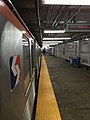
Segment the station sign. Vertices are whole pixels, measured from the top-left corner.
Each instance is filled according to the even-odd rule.
[[[90,32],[90,24],[67,24],[66,29],[67,32]]]

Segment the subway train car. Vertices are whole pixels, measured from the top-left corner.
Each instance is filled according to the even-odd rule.
[[[37,42],[35,40],[33,36],[24,24],[22,24],[22,23],[5,3],[3,0],[0,0],[0,120],[31,120],[32,118],[36,93],[36,91],[35,89],[38,84],[38,79],[40,66],[41,54],[41,49]]]

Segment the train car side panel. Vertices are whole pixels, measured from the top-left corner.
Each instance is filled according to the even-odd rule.
[[[7,119],[12,120],[21,119],[23,110],[25,105],[24,90],[23,81],[23,61],[22,44],[22,32],[19,30],[11,23],[1,15],[0,16],[2,18],[2,22],[4,22],[2,28],[3,26],[3,32],[1,28],[0,31],[1,35],[0,44],[0,83],[1,101],[1,113],[0,117],[2,117],[1,120],[3,120]],[[18,60],[17,56],[19,56],[19,62],[18,62],[17,58]],[[15,80],[14,84],[13,82],[12,79],[13,80]],[[9,62],[12,61],[11,63]],[[13,76],[13,79],[12,78]]]

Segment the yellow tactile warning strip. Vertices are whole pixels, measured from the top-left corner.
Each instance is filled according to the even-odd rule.
[[[42,56],[41,68],[40,77],[39,84],[38,97],[37,102],[36,115],[35,120],[61,120],[61,118],[60,114],[56,100],[53,89],[50,79],[48,71],[44,57]]]

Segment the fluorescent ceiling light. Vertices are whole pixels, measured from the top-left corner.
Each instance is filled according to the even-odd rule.
[[[24,41],[21,43],[28,44],[28,41]]]
[[[55,41],[57,42],[53,41],[43,41],[43,45],[47,46],[45,45],[49,46],[47,45],[53,45],[61,43],[63,43],[63,41]]]
[[[43,40],[68,40],[72,38],[69,37],[67,38],[43,38]]]
[[[65,33],[65,30],[44,30],[44,33]]]
[[[74,41],[76,43],[79,41]]]
[[[90,5],[90,0],[42,0],[43,5],[44,4],[48,4],[61,5]]]
[[[26,33],[26,31],[22,31],[22,33]]]
[[[4,2],[0,0],[0,6],[4,6]]]
[[[25,46],[29,46],[29,44],[28,43],[24,43],[23,41],[22,45]]]
[[[76,21],[76,23],[86,23],[88,21]]]
[[[65,21],[60,21],[61,24],[65,23],[63,22]]]
[[[58,42],[62,43],[64,41],[43,41],[43,43],[60,43]]]
[[[90,40],[87,38],[85,38],[85,40]]]
[[[11,3],[12,4],[11,0],[7,0]]]
[[[33,38],[29,38],[29,40],[33,40]]]

